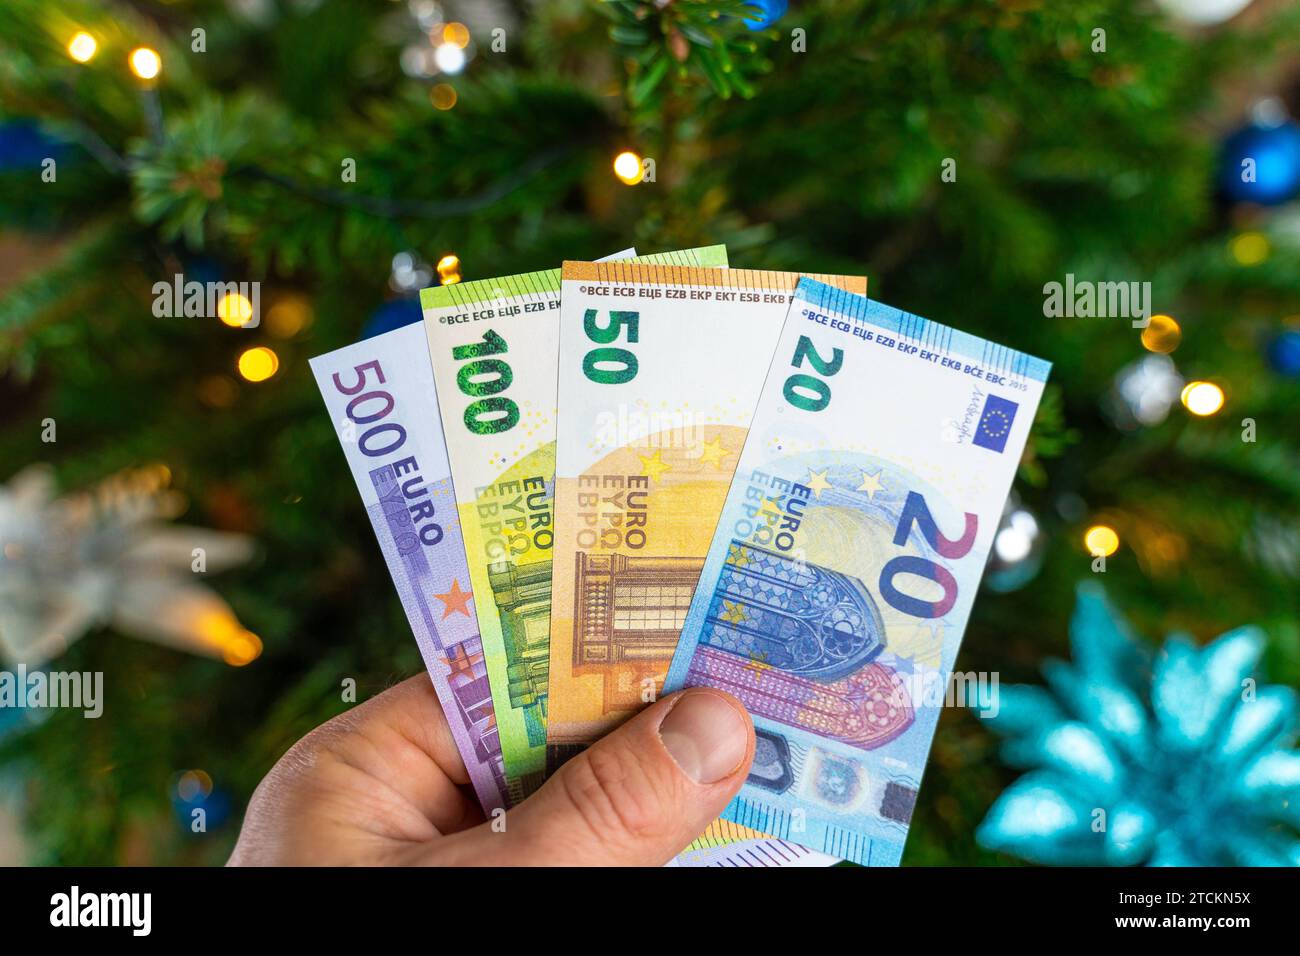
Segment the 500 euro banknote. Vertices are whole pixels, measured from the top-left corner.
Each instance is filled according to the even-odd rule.
[[[625,261],[600,263],[565,262],[562,272],[555,535],[552,589],[548,763],[552,768],[656,698],[671,658],[799,274],[756,270],[680,268]],[[866,278],[825,276],[826,280],[865,293]]]
[[[748,781],[722,816],[779,838],[868,865],[897,865],[948,680],[1005,500],[1050,369],[1047,362],[807,278],[799,282],[682,633],[665,688],[712,685],[739,696],[755,719],[758,750]]]
[[[423,327],[416,323],[312,359],[310,363],[391,576],[480,803],[488,813],[508,805],[505,776],[482,647],[474,615],[470,584]]]
[[[430,359],[438,392],[440,419],[447,443],[474,600],[509,787],[516,801],[537,786],[543,777],[550,632],[557,384],[559,343],[560,269],[425,288],[421,296]],[[726,266],[726,248],[714,246],[652,255],[634,261],[715,266]]]

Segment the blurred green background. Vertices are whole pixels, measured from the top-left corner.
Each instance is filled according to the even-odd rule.
[[[432,0],[189,0],[92,3],[7,0],[0,10],[0,647],[6,668],[41,658],[59,670],[104,671],[105,713],[0,711],[0,861],[71,863],[222,863],[249,794],[275,759],[306,730],[346,708],[341,682],[355,678],[359,700],[423,668],[306,363],[308,358],[411,319],[421,284],[523,272],[636,245],[642,252],[726,242],[734,266],[869,275],[872,297],[1053,361],[1052,379],[1015,487],[1017,520],[1000,542],[957,666],[1036,683],[1043,660],[1064,655],[1076,585],[1096,579],[1148,639],[1181,630],[1200,642],[1246,622],[1268,633],[1264,667],[1273,682],[1300,684],[1300,211],[1293,114],[1300,113],[1300,8],[1286,1],[886,0],[766,3],[752,30],[743,3],[439,2]],[[975,826],[1017,772],[1000,761],[995,740],[967,710],[944,711],[903,861],[911,865],[1012,863],[975,843]],[[152,287],[179,272],[194,280],[261,281],[261,326],[245,331],[212,319],[155,317]],[[1122,318],[1046,318],[1043,285],[1070,275],[1089,281],[1150,282],[1158,321],[1146,337]],[[655,182],[623,183],[611,166],[622,150],[654,159]],[[1179,398],[1195,380],[1222,390],[1223,407],[1198,417]],[[1097,574],[1084,535],[1097,524],[1113,529],[1119,545]],[[161,73],[146,82],[131,72],[127,57],[141,45],[161,54]],[[192,574],[192,543],[234,565]],[[42,463],[63,501],[46,502],[31,466]],[[1239,160],[1260,155],[1259,180],[1242,183]],[[208,812],[207,833],[191,832],[192,808]],[[172,556],[141,560],[142,540]]]

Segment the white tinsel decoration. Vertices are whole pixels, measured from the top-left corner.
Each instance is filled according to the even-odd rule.
[[[182,509],[181,495],[169,488],[170,472],[160,464],[113,475],[92,491],[56,497],[52,472],[44,466],[29,466],[0,488],[0,656],[9,663],[36,666],[56,657],[90,629],[108,625],[123,633],[238,664],[247,663],[260,653],[260,640],[242,627],[228,604],[200,580],[206,574],[244,562],[252,555],[252,542],[246,536],[165,523]]]

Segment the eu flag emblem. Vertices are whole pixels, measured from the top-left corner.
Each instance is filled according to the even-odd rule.
[[[1018,403],[993,395],[988,395],[972,441],[974,445],[986,448],[1001,453],[1005,448],[1018,407]]]

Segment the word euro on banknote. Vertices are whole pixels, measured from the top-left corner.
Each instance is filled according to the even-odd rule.
[[[560,269],[423,289],[421,300],[459,511],[507,777],[516,799],[534,789],[543,779],[548,680],[553,499],[555,460],[557,365],[559,342]],[[642,261],[691,265],[726,266],[725,247],[715,246],[646,256]]]
[[[310,363],[390,573],[480,803],[488,813],[508,805],[505,776],[482,647],[473,612],[472,595],[423,328],[416,323],[312,359]]]
[[[666,687],[713,685],[739,696],[753,716],[759,743],[751,774],[723,817],[814,849],[869,865],[897,865],[947,683],[998,521],[1049,371],[1050,363],[806,278],[797,287],[675,656]]]
[[[559,409],[547,764],[553,768],[656,698],[671,658],[798,277],[797,273],[664,267],[629,262],[564,263],[560,316]],[[866,278],[825,276],[825,280],[865,293]]]

